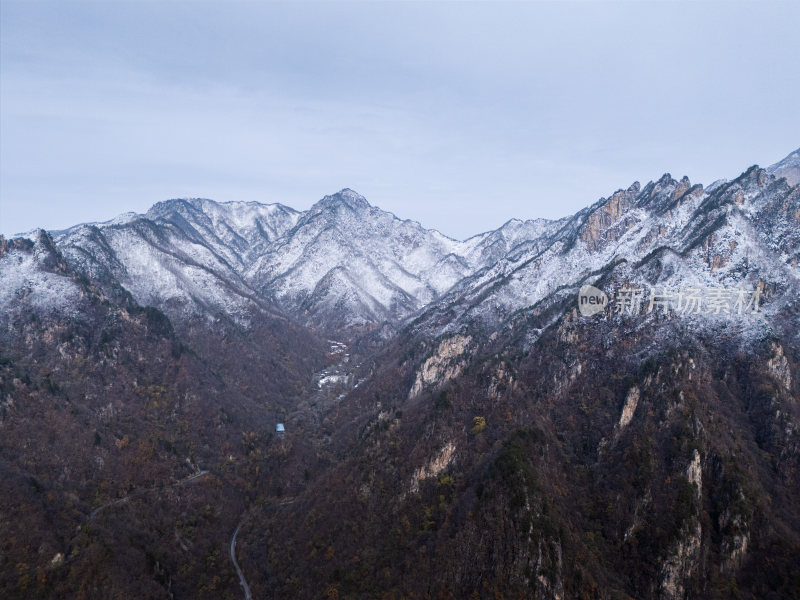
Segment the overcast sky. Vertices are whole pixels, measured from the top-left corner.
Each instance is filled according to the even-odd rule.
[[[1,0],[0,5],[0,231],[6,235],[39,227],[58,229],[83,221],[107,220],[125,211],[141,211],[166,198],[189,197],[283,203],[302,210],[323,196],[350,186],[376,205],[460,239],[500,225],[510,218],[561,217],[639,179],[643,184],[667,171],[703,183],[734,177],[751,164],[770,165],[800,146],[800,35],[800,3],[756,2],[349,3],[280,4],[260,2]]]

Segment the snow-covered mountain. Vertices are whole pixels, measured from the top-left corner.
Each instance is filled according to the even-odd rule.
[[[295,224],[299,214],[288,207],[250,203],[221,204],[208,200],[170,200],[157,204],[145,215],[130,215],[125,219],[102,224],[80,225],[53,235],[56,245],[70,265],[88,277],[105,285],[109,292],[118,284],[130,292],[139,304],[156,306],[173,316],[202,316],[214,318],[223,315],[242,321],[253,310],[275,310],[270,304],[258,296],[241,275],[253,259]]]
[[[456,330],[466,323],[482,323],[490,327],[560,291],[597,280],[610,269],[623,263],[640,271],[655,260],[660,266],[648,283],[712,285],[766,285],[783,291],[797,286],[800,230],[797,187],[791,187],[799,153],[795,153],[764,171],[754,166],[733,182],[716,182],[707,189],[667,175],[642,187],[638,182],[569,217],[558,220],[510,221],[498,229],[459,241],[370,205],[365,198],[348,188],[324,198],[302,213],[280,204],[222,203],[201,199],[160,201],[144,215],[127,214],[106,223],[85,224],[51,234],[57,248],[70,268],[101,284],[109,295],[129,292],[139,304],[156,306],[175,318],[230,319],[245,323],[255,310],[284,315],[327,331],[372,327],[387,322],[396,326],[410,317],[441,331]]]
[[[774,314],[794,304],[800,288],[800,186],[791,186],[786,179],[777,179],[759,167],[752,167],[734,181],[716,185],[710,192],[684,178],[678,182],[668,174],[642,188],[638,182],[600,201],[516,247],[492,266],[462,280],[446,296],[428,308],[416,322],[419,328],[440,333],[457,331],[467,325],[479,324],[491,331],[517,313],[529,311],[539,303],[551,303],[568,298],[574,304],[579,287],[588,284],[603,285],[610,295],[625,285],[676,291],[687,289],[764,290],[762,311]],[[702,317],[686,317],[702,321]]]
[[[139,304],[156,306],[172,316],[214,318],[225,316],[244,322],[253,310],[284,311],[304,322],[327,329],[341,329],[402,320],[444,294],[463,278],[489,266],[519,244],[536,237],[553,225],[547,220],[526,221],[512,220],[497,230],[461,242],[374,207],[354,191],[347,189],[318,201],[308,211],[300,212],[279,204],[219,203],[205,199],[173,200],[157,203],[145,215],[127,214],[106,223],[83,224],[52,234],[56,245],[70,265],[91,279],[105,283],[111,294],[117,285],[130,292]]]
[[[281,307],[317,325],[332,325],[332,319],[343,320],[345,325],[359,325],[407,316],[448,290],[454,284],[476,268],[476,250],[482,238],[459,242],[411,221],[404,221],[367,203],[364,198],[351,190],[346,189],[334,195],[323,198],[300,217],[295,227],[250,265],[243,275],[262,296],[272,298]]]

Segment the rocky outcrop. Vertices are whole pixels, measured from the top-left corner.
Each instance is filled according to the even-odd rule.
[[[472,339],[471,336],[457,335],[441,341],[434,354],[425,361],[417,373],[415,381],[408,395],[409,399],[418,396],[425,386],[439,386],[461,374],[466,362],[462,357]]]
[[[697,571],[700,565],[699,558],[701,549],[702,531],[700,522],[695,519],[691,525],[684,529],[672,553],[665,561],[662,566],[662,577],[659,597],[663,600],[681,600],[686,597],[687,582]]]
[[[779,382],[786,391],[791,391],[792,378],[787,359],[784,354],[783,347],[779,344],[772,343],[772,356],[767,362],[767,369],[777,382]]]
[[[631,218],[622,218],[634,204],[636,195],[639,191],[639,186],[637,182],[625,191],[621,190],[615,193],[589,215],[581,231],[580,238],[591,252],[597,249],[610,239],[619,239],[636,221]]]
[[[682,528],[674,549],[664,562],[662,566],[662,575],[660,597],[665,600],[677,600],[685,598],[689,580],[701,569],[700,556],[702,545],[702,528],[699,518],[693,514],[686,522]],[[696,508],[702,505],[702,469],[699,451],[695,448],[690,462],[685,471],[686,478],[694,490],[694,500]]]
[[[619,430],[623,430],[632,420],[638,404],[640,396],[639,387],[634,386],[628,392],[618,424]]]
[[[448,442],[441,450],[424,465],[416,469],[412,477],[412,480],[409,488],[410,492],[415,493],[419,491],[419,484],[421,480],[438,476],[452,461],[456,447],[453,442]]]
[[[692,460],[686,470],[686,476],[690,484],[694,486],[696,497],[699,502],[702,497],[702,470],[700,460],[700,455],[697,449],[694,449]]]

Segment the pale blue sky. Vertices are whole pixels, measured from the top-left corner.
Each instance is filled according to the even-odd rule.
[[[0,4],[0,232],[10,234],[40,226],[54,229],[89,220],[106,220],[128,210],[143,212],[157,201],[177,197],[278,202],[303,210],[324,195],[350,186],[372,203],[460,239],[497,226],[510,218],[562,217],[638,179],[644,183],[667,171],[702,183],[736,175],[754,162],[766,167],[800,146],[800,40],[800,2],[765,2],[337,3],[280,4],[267,2],[3,0]]]

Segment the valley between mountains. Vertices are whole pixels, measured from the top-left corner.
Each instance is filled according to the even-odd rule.
[[[350,188],[325,197],[304,212],[286,206],[190,199],[162,201],[143,214],[0,239],[0,590],[4,598],[386,598],[683,599],[687,598],[800,598],[800,151],[769,168],[750,167],[735,179],[704,185],[670,177],[629,185],[563,219],[514,220],[461,242],[382,210]],[[585,315],[578,294],[587,285],[608,300],[595,315]]]

